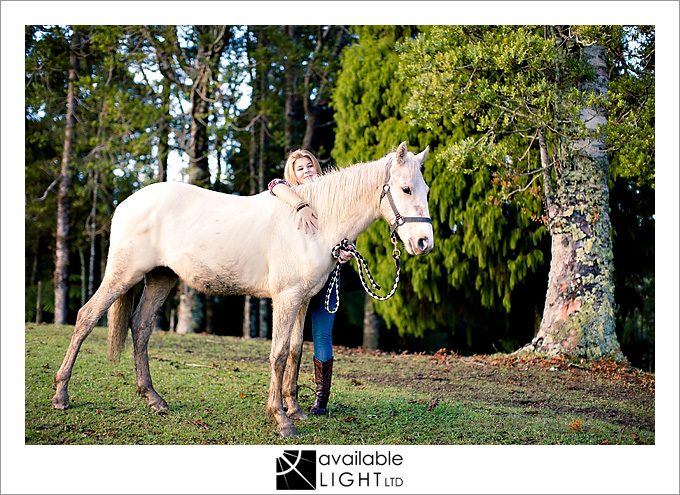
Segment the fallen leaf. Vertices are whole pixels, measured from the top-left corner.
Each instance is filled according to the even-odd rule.
[[[574,431],[580,431],[582,426],[582,420],[578,420],[569,424],[570,428]]]
[[[439,399],[437,398],[433,398],[430,402],[426,410],[429,411],[433,410],[435,406],[439,403]]]
[[[636,445],[646,445],[647,443],[639,439],[638,435],[635,433],[631,433],[633,439]]]
[[[246,398],[247,396],[248,395],[242,392],[241,394],[240,392],[240,398]]]
[[[207,430],[208,428],[208,424],[205,422],[201,420],[192,420],[194,421],[189,421],[190,424],[194,424],[194,425],[202,427]]]

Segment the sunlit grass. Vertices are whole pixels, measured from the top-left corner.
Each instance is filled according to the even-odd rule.
[[[654,443],[654,391],[624,380],[612,380],[583,370],[551,372],[548,367],[516,367],[449,355],[443,356],[372,354],[337,348],[329,415],[297,422],[299,437],[285,440],[277,436],[275,422],[264,415],[269,383],[269,341],[202,335],[179,335],[156,331],[149,344],[151,374],[156,390],[169,402],[169,414],[157,415],[148,408],[146,399],[136,394],[136,382],[131,346],[129,342],[119,365],[109,364],[106,354],[106,328],[96,328],[83,345],[69,386],[71,409],[62,412],[52,408],[50,400],[54,392],[53,380],[70,340],[73,327],[26,324],[26,444],[346,444],[350,445],[445,444],[613,444]],[[308,411],[313,397],[313,375],[310,343],[306,343],[299,380],[301,405]]]

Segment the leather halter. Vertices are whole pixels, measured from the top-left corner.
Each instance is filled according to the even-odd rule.
[[[427,217],[404,217],[399,213],[393,198],[389,182],[390,178],[390,172],[392,164],[390,160],[386,170],[386,179],[384,184],[383,184],[379,203],[381,204],[384,197],[387,197],[392,210],[395,216],[395,219],[393,223],[388,222],[390,229],[390,234],[391,238],[394,238],[395,233],[398,228],[408,222],[419,222],[432,224],[431,218]]]

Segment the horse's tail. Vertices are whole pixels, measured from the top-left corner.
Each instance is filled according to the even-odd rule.
[[[131,289],[118,298],[111,306],[108,311],[107,317],[108,321],[108,340],[107,338],[109,358],[113,363],[118,363],[126,340],[133,310],[133,290]]]

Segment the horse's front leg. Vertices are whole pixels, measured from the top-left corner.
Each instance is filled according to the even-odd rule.
[[[308,301],[304,301],[301,305],[297,315],[291,338],[289,356],[283,379],[282,395],[287,407],[287,414],[289,418],[297,420],[303,420],[308,418],[300,406],[298,400],[298,383],[299,371],[303,347],[303,335],[305,318],[308,305]]]
[[[272,346],[270,354],[270,370],[271,378],[268,399],[266,409],[267,414],[272,415],[278,424],[277,431],[284,437],[297,436],[297,431],[292,421],[283,410],[282,389],[283,379],[290,351],[291,335],[300,304],[299,300],[294,296],[287,296],[279,294],[273,301],[273,325]]]

